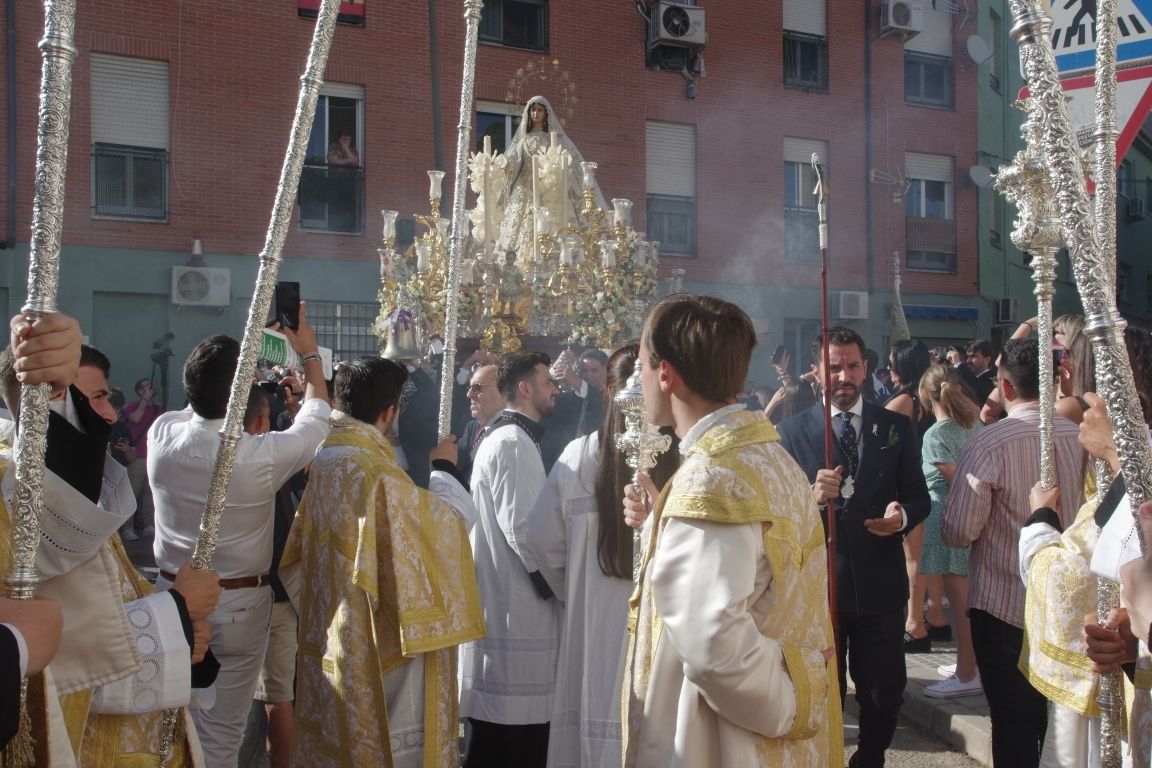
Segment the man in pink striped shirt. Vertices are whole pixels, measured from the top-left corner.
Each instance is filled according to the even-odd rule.
[[[1023,641],[1025,587],[1020,577],[1016,552],[1020,531],[1030,514],[1029,491],[1039,479],[1040,434],[1039,383],[1039,345],[1035,339],[1007,341],[996,381],[1008,416],[980,431],[964,446],[941,523],[942,538],[949,547],[971,546],[968,609],[976,658],[991,714],[994,765],[998,768],[1032,768],[1038,764],[1047,725],[1047,699],[1030,685],[1017,666]],[[1053,431],[1058,486],[1065,491],[1058,512],[1065,527],[1073,521],[1082,499],[1084,460],[1075,423],[1056,415]]]

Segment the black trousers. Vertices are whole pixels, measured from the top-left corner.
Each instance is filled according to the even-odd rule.
[[[840,690],[842,701],[846,695],[846,673],[850,670],[856,689],[855,696],[860,709],[857,751],[853,758],[853,765],[863,768],[882,768],[885,752],[891,742],[897,726],[907,680],[903,643],[905,619],[903,607],[886,613],[867,615],[839,612],[840,635],[837,647]]]
[[[1023,629],[1011,625],[984,611],[971,609],[969,615],[976,661],[991,715],[993,763],[998,768],[1034,768],[1038,766],[1047,726],[1047,700],[1028,681],[1018,668],[1023,641]]]
[[[497,724],[466,717],[465,724],[465,744],[463,768],[545,768],[547,761],[549,730],[549,723],[518,725]]]

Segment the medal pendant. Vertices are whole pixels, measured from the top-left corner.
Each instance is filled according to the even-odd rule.
[[[849,500],[854,494],[854,481],[852,477],[848,477],[842,483],[840,495],[845,501]]]

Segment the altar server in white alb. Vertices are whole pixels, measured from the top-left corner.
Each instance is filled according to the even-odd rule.
[[[627,637],[628,598],[633,589],[633,534],[621,513],[621,497],[633,474],[615,443],[615,436],[624,429],[624,414],[609,399],[606,419],[600,430],[570,442],[553,467],[528,521],[528,548],[552,590],[562,599],[564,606],[556,684],[548,746],[548,768],[618,768],[621,764],[620,694]],[[624,385],[634,368],[639,346],[631,343],[614,352],[606,366],[609,397]],[[658,486],[663,486],[680,461],[674,448],[661,455],[658,464],[650,473]]]
[[[478,516],[470,535],[487,636],[461,646],[460,716],[466,719],[465,768],[518,766],[524,768],[546,765],[548,722],[552,707],[558,644],[560,607],[526,547],[529,513],[544,485],[545,475],[539,449],[540,418],[551,411],[557,391],[549,370],[550,358],[543,353],[523,351],[504,356],[496,380],[507,410],[490,426],[475,455],[470,485]]]
[[[781,446],[775,429],[759,411],[747,411],[738,400],[756,337],[749,317],[735,305],[710,297],[675,294],[658,303],[646,321],[640,343],[639,360],[647,417],[654,425],[675,427],[683,464],[655,501],[638,588],[631,601],[631,636],[624,682],[624,765],[630,768],[725,768],[842,766],[843,750],[832,629],[827,600],[827,555],[821,519],[803,472]]]

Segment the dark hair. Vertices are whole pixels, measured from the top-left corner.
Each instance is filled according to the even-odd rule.
[[[1145,423],[1152,426],[1152,334],[1146,329],[1133,326],[1126,326],[1124,333],[1128,356],[1133,375],[1133,381]]]
[[[1021,398],[1034,401],[1039,395],[1039,346],[1036,339],[1011,339],[1003,346],[999,375],[1010,382]]]
[[[138,395],[141,393],[141,386],[146,383],[151,384],[151,379],[146,377],[140,379],[135,383],[134,388],[135,393]]]
[[[893,343],[891,354],[891,363],[890,370],[895,373],[900,382],[900,389],[893,393],[892,398],[906,393],[915,396],[919,386],[920,379],[924,373],[932,364],[931,356],[927,347],[921,342],[917,340],[900,340]]]
[[[497,374],[497,388],[506,404],[512,404],[515,400],[519,384],[533,376],[537,365],[551,366],[551,359],[546,353],[534,351],[518,351],[503,356],[499,362]]]
[[[993,358],[993,349],[991,344],[986,340],[975,340],[969,343],[965,351],[966,355],[978,354],[983,357]]]
[[[108,357],[100,350],[92,346],[86,344],[82,344],[79,364],[80,368],[86,366],[95,367],[101,370],[107,379],[110,375],[111,364]]]
[[[869,373],[873,373],[878,370],[879,364],[878,354],[872,348],[865,348],[862,353],[862,357],[867,364]]]
[[[240,345],[238,341],[225,335],[214,335],[203,340],[190,354],[184,366],[183,381],[188,401],[195,413],[205,419],[217,419],[225,417],[232,383],[234,378],[239,357]]]
[[[264,388],[257,384],[253,384],[250,388],[243,420],[243,426],[246,430],[261,416],[270,412],[270,403],[268,394]]]
[[[109,390],[108,402],[115,409],[121,409],[126,403],[125,394],[119,389],[114,387]]]
[[[579,360],[591,359],[595,359],[603,366],[607,367],[610,358],[602,350],[595,348],[589,348],[580,353]]]
[[[829,346],[846,346],[854,344],[859,347],[862,359],[867,351],[862,337],[851,329],[841,326],[834,326],[828,329],[828,340]],[[816,336],[809,347],[813,364],[823,365],[823,333]]]
[[[727,402],[742,392],[756,338],[751,320],[738,306],[714,297],[679,293],[665,298],[654,307],[643,326],[642,338],[649,355],[649,365],[655,367],[666,360],[677,372],[691,391],[712,402]]]
[[[334,388],[333,407],[362,422],[373,425],[387,408],[398,405],[404,385],[408,378],[408,371],[404,365],[385,358],[365,356],[340,365],[334,375]]]
[[[627,466],[624,454],[616,448],[615,436],[625,429],[624,414],[610,396],[604,421],[599,432],[599,455],[595,489],[599,526],[597,537],[597,550],[600,569],[607,576],[630,580],[633,575],[633,531],[625,524],[622,509],[623,487],[632,481],[633,471]],[[639,353],[639,343],[632,342],[615,351],[608,360],[606,388],[611,396],[622,387],[634,370]],[[679,465],[678,441],[673,435],[673,445],[658,458],[656,466],[648,473],[659,489],[666,483]]]

